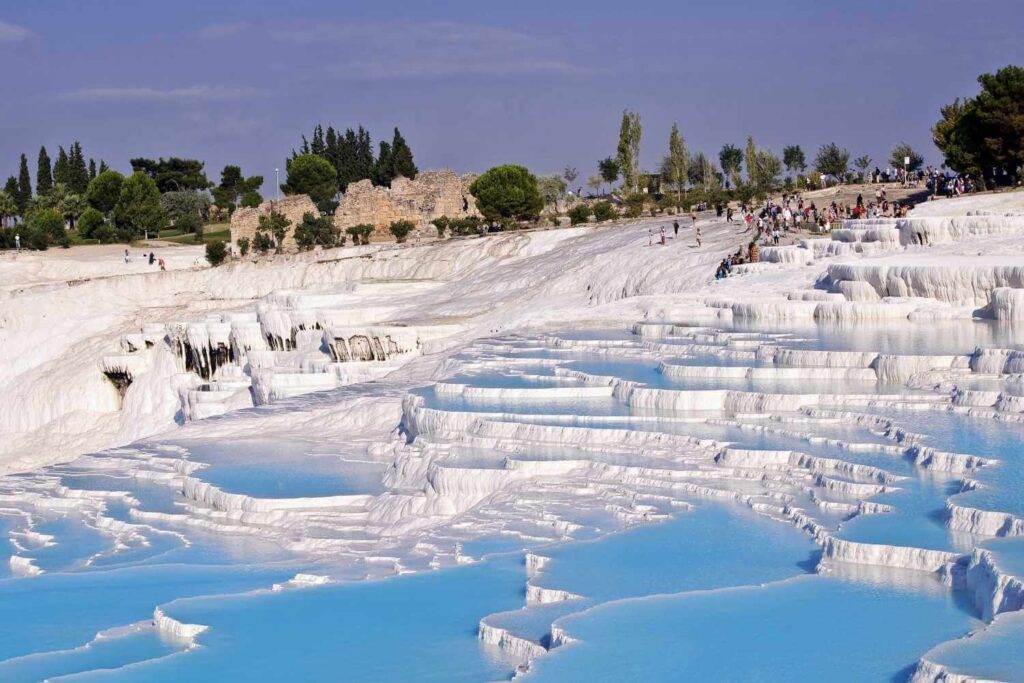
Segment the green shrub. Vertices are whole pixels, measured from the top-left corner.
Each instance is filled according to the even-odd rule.
[[[594,218],[597,223],[615,219],[618,215],[614,206],[608,201],[600,201],[594,204],[593,209]]]
[[[404,243],[411,232],[415,229],[415,225],[411,221],[405,220],[401,220],[390,223],[389,230],[393,236],[394,235],[398,243]]]
[[[83,212],[78,221],[77,229],[80,236],[84,238],[96,238],[95,231],[101,226],[106,224],[102,213],[94,208],[90,207]]]
[[[263,232],[257,232],[252,241],[252,246],[254,250],[261,254],[266,254],[274,245],[273,239],[267,234]]]
[[[334,224],[332,219],[328,216],[315,217],[312,213],[308,212],[303,215],[303,219],[296,228],[294,235],[296,243],[300,249],[308,250],[317,245],[330,248],[336,245],[340,231]]]
[[[571,225],[576,225],[585,223],[589,220],[591,213],[590,208],[584,204],[578,204],[568,211],[568,217],[569,215]]]
[[[362,244],[364,245],[369,244],[369,236],[373,233],[375,226],[371,224],[360,224],[358,225],[347,228],[345,232],[353,238],[353,244],[356,245]]]
[[[449,229],[450,219],[446,216],[442,216],[432,221],[432,223],[437,229],[439,237],[443,237],[446,230]]]
[[[239,249],[240,255],[244,257],[248,254],[250,247],[250,241],[248,237],[242,237],[237,240],[237,244]]]
[[[206,248],[206,257],[209,263],[213,266],[218,266],[224,262],[227,256],[226,245],[224,241],[218,240],[207,243]]]

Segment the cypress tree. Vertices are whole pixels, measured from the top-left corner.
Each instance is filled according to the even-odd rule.
[[[21,154],[20,161],[17,192],[15,198],[20,213],[24,218],[32,198],[32,194],[31,179],[29,173],[27,158],[25,154]]]
[[[71,148],[71,152],[69,156],[69,174],[68,189],[72,192],[78,194],[84,194],[88,188],[89,176],[81,146],[79,142],[75,141]]]
[[[372,178],[375,165],[375,161],[370,134],[360,125],[356,135],[355,160],[355,172],[356,180],[360,180]]]
[[[393,170],[393,159],[391,146],[385,141],[381,141],[379,145],[379,154],[374,167],[374,172],[372,180],[376,185],[385,186],[390,186],[391,182],[394,177]]]
[[[109,170],[110,170],[105,161],[101,159],[97,175]]]
[[[17,177],[13,176],[9,176],[4,187],[4,192],[17,202],[18,192],[19,194]]]
[[[96,164],[94,159],[90,158],[89,161],[89,180],[94,180],[97,174],[97,169]]]
[[[60,145],[57,159],[53,166],[53,179],[54,183],[59,183],[69,186],[69,158],[64,148]]]
[[[397,126],[394,130],[394,135],[390,150],[391,154],[391,177],[405,177],[411,179],[415,178],[418,170],[413,160],[413,156],[410,148],[401,134]]]
[[[36,188],[37,196],[42,196],[48,194],[52,188],[53,183],[51,162],[46,150],[45,146],[42,146],[39,152],[37,165]]]

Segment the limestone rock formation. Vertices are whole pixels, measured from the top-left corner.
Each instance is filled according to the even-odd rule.
[[[290,252],[296,251],[297,247],[294,238],[294,229],[302,220],[304,214],[308,212],[318,216],[319,211],[308,195],[291,195],[276,201],[269,200],[264,202],[257,208],[238,208],[232,215],[230,230],[232,243],[236,244],[240,238],[246,237],[251,241],[255,236],[260,216],[269,215],[272,210],[284,215],[291,223],[284,241],[284,250]]]
[[[335,213],[334,224],[343,231],[355,225],[372,224],[376,229],[371,236],[371,240],[380,241],[393,239],[387,228],[393,221],[406,220],[413,222],[421,235],[430,230],[429,222],[439,217],[460,218],[479,215],[475,201],[469,191],[469,186],[475,176],[469,175],[460,176],[448,170],[422,172],[413,180],[401,177],[393,180],[390,188],[373,186],[368,179],[349,185]]]

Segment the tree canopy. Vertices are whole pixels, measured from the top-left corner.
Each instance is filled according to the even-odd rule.
[[[910,161],[908,166],[908,170],[913,171],[919,170],[924,164],[924,159],[922,155],[916,152],[908,143],[904,142],[896,145],[891,151],[890,156],[889,163],[896,168],[903,168],[905,164],[905,160],[909,157]]]
[[[350,184],[367,179],[377,185],[389,185],[395,177],[415,178],[419,171],[414,163],[412,150],[398,128],[394,128],[391,142],[382,141],[379,147],[379,154],[375,157],[369,133],[360,125],[355,132],[350,128],[343,133],[329,126],[326,131],[318,124],[314,129],[310,140],[303,136],[303,142],[298,151],[293,150],[292,159],[305,155],[314,155],[326,159],[336,172],[338,189],[344,192]]]
[[[803,149],[798,145],[790,145],[783,148],[783,162],[788,172],[802,173],[806,168],[806,159]]]
[[[505,165],[492,168],[474,180],[470,189],[484,218],[493,223],[503,219],[536,220],[544,206],[544,201],[539,192],[537,178],[524,167],[517,165]]]
[[[815,165],[818,171],[823,174],[833,175],[841,181],[843,180],[849,168],[850,154],[848,150],[841,148],[833,142],[822,146],[817,153],[815,160]]]
[[[148,175],[142,172],[135,172],[123,182],[117,203],[113,211],[116,224],[119,230],[127,236],[141,235],[148,231],[158,231],[166,225],[166,217],[160,202],[160,194],[156,182]]]
[[[310,153],[297,156],[287,162],[287,180],[280,188],[287,194],[307,194],[317,204],[333,199],[338,191],[338,181],[336,171],[326,159],[320,156]]]
[[[739,173],[744,160],[744,154],[742,150],[730,144],[724,144],[719,153],[719,160],[721,168],[726,177],[727,182],[731,183],[735,182]]]
[[[171,157],[166,160],[162,158],[155,161],[147,158],[135,158],[130,161],[133,171],[143,173],[154,180],[160,193],[173,191],[196,190],[205,190],[212,187],[204,172],[204,162],[197,160]]]
[[[90,182],[86,192],[86,198],[92,207],[104,214],[108,214],[113,210],[119,199],[122,185],[125,179],[123,175],[115,171],[107,170],[100,173]]]
[[[976,98],[958,99],[941,109],[941,118],[932,128],[934,142],[943,153],[947,166],[959,172],[969,172],[992,177],[995,170],[1001,170],[1012,176],[1017,176],[1024,163],[1024,67],[1007,66],[992,74],[982,74],[978,78],[981,89]]]

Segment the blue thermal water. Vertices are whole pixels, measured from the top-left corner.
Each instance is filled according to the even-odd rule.
[[[797,530],[757,516],[742,508],[701,501],[693,510],[682,512],[672,521],[640,527],[591,542],[571,544],[537,552],[553,560],[536,581],[546,588],[561,589],[602,602],[629,597],[763,583],[801,574],[813,568],[818,550],[808,537]]]
[[[504,557],[471,566],[398,578],[238,597],[180,601],[166,611],[180,621],[210,625],[210,632],[201,637],[204,647],[176,657],[113,672],[77,676],[74,681],[163,681],[290,680],[298,681],[341,680],[354,683],[398,680],[474,682],[506,678],[512,667],[498,652],[480,645],[475,630],[478,620],[489,613],[511,609],[522,604],[523,575],[519,557]]]
[[[998,615],[992,624],[970,637],[943,644],[926,654],[927,660],[941,665],[954,674],[958,673],[971,676],[973,680],[1000,681],[1006,683],[1024,683],[1024,612],[1018,611]]]
[[[815,576],[804,576],[774,584],[623,601],[565,618],[559,624],[569,636],[581,641],[555,650],[551,656],[536,661],[534,673],[525,680],[566,681],[680,680],[705,681],[819,681],[852,682],[902,680],[921,654],[936,643],[961,636],[979,623],[952,594],[941,590],[930,591]]]

